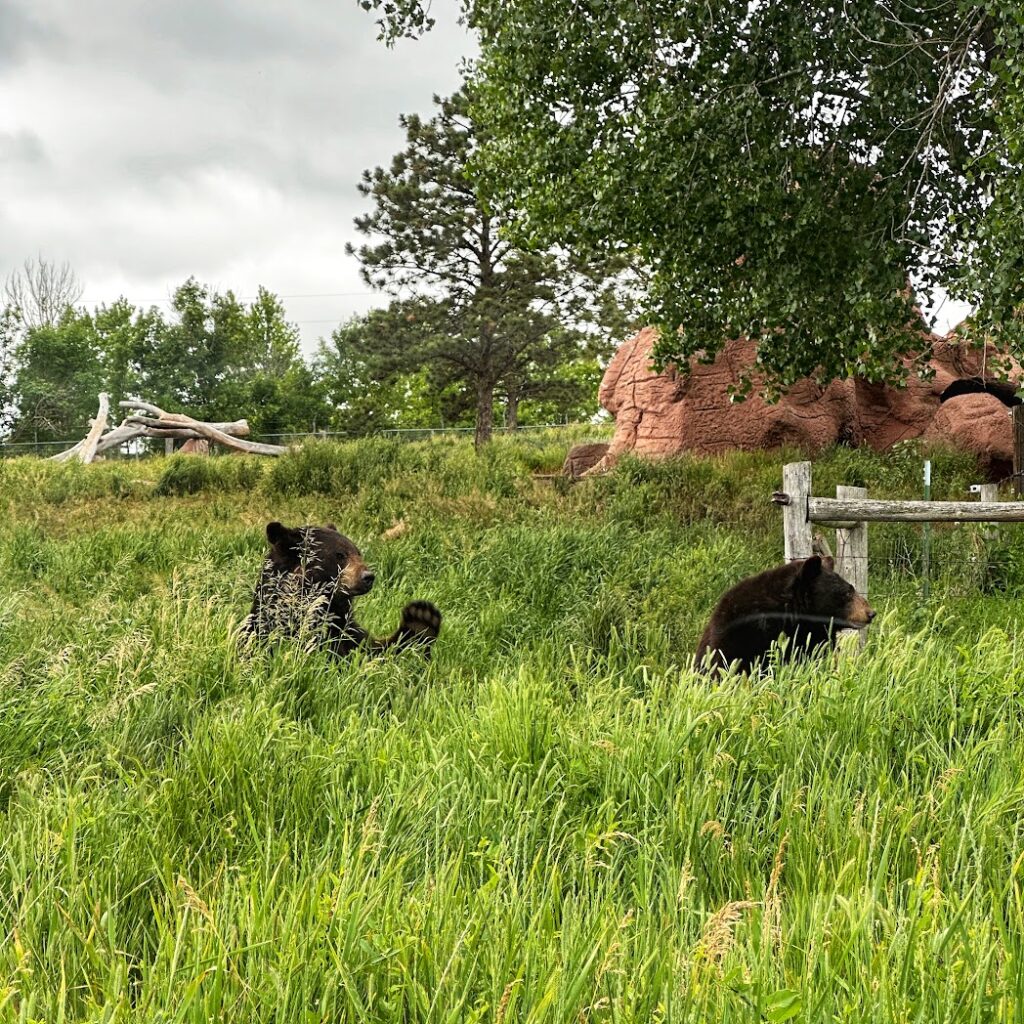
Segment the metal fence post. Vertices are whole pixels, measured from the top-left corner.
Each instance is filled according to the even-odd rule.
[[[1024,492],[1024,451],[1024,405],[1014,405],[1011,410],[1013,441],[1013,478],[1014,492],[1019,498]]]

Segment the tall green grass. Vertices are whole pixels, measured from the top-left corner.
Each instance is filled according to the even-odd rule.
[[[733,581],[781,559],[781,524],[768,502],[786,454],[622,464],[613,475],[565,489],[534,477],[560,465],[566,442],[553,435],[501,442],[480,459],[466,442],[318,444],[278,460],[180,458],[80,468],[20,460],[0,464],[0,579],[0,1018],[21,1021],[539,1022],[634,1021],[990,1021],[1022,1018],[1024,739],[1020,709],[1024,668],[1018,610],[1024,547],[1009,528],[992,542],[973,527],[935,531],[946,572],[924,606],[916,579],[884,556],[900,528],[873,528],[872,602],[883,612],[862,655],[784,667],[754,680],[694,678],[686,662],[715,599]],[[338,522],[377,567],[378,587],[358,604],[361,622],[383,634],[409,598],[430,598],[445,611],[445,628],[429,666],[412,655],[338,663],[294,648],[241,654],[233,641],[257,575],[266,520]],[[915,495],[920,464],[911,456],[834,451],[814,465],[821,494],[837,483],[865,483],[874,495]],[[947,456],[936,465],[936,497],[959,497],[976,472],[968,460]],[[982,571],[998,546],[1000,574]]]

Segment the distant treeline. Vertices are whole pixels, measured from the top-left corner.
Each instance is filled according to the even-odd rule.
[[[76,304],[80,290],[72,276],[62,295],[46,293],[60,290],[54,267],[40,260],[9,278],[5,305],[0,313],[0,439],[9,442],[41,442],[79,437],[95,413],[99,391],[109,392],[113,409],[125,396],[142,396],[170,411],[184,411],[211,422],[246,417],[255,435],[331,430],[361,434],[383,429],[473,425],[473,395],[455,382],[437,386],[427,365],[406,373],[375,374],[364,356],[365,317],[345,322],[306,359],[301,351],[297,326],[287,320],[282,302],[264,287],[252,303],[241,302],[231,291],[220,293],[190,278],[175,291],[168,310],[138,307],[126,299],[88,309]],[[597,360],[571,370],[584,384],[539,402],[519,404],[519,421],[524,424],[583,418],[596,411]]]

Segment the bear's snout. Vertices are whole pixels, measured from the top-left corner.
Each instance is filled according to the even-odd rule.
[[[373,571],[357,556],[349,559],[339,577],[339,584],[342,590],[353,596],[359,596],[368,593],[374,584],[375,578]]]
[[[872,608],[864,597],[859,594],[855,594],[848,611],[848,621],[858,628],[866,628],[876,616],[876,612]]]

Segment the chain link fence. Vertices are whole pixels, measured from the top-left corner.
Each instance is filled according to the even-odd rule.
[[[440,427],[390,428],[367,432],[343,431],[321,431],[253,434],[248,439],[254,441],[287,445],[310,440],[350,441],[368,437],[379,437],[410,441],[418,441],[438,437],[473,437],[475,427]],[[45,458],[70,448],[81,441],[81,437],[69,440],[0,442],[0,459],[29,455]],[[103,458],[140,458],[165,454],[164,441],[140,439],[103,453]],[[523,425],[516,427],[495,426],[492,431],[495,436],[520,435],[544,431],[593,428],[599,430],[610,425],[582,422]],[[214,444],[211,450],[213,454],[223,454],[227,451]]]

